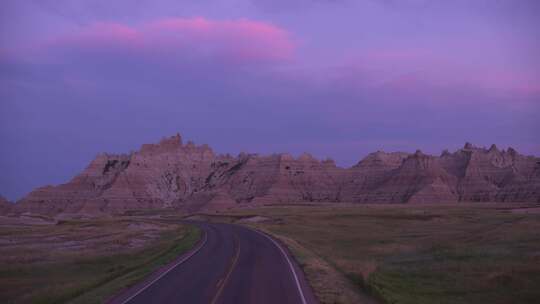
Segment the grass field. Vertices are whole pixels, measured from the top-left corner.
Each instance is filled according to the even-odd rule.
[[[117,291],[135,283],[155,269],[188,250],[198,241],[200,234],[198,229],[180,224],[177,217],[162,217],[129,216],[113,218],[61,221],[49,223],[41,220],[37,226],[30,223],[21,224],[4,221],[0,231],[0,303],[101,303]]]
[[[527,209],[513,210],[516,206],[487,204],[463,204],[459,205],[374,205],[349,206],[333,205],[322,206],[268,207],[227,212],[229,221],[243,222],[269,232],[283,240],[292,250],[301,264],[318,297],[325,303],[354,303],[371,301],[389,303],[540,303],[540,214],[536,212],[520,212]],[[268,218],[251,222],[244,220],[256,215]]]
[[[269,232],[287,244],[301,265],[317,296],[324,303],[540,303],[540,208],[518,208],[514,205],[492,204],[428,205],[360,205],[328,204],[313,206],[269,206],[201,215],[197,218],[245,224]],[[158,267],[192,247],[200,236],[200,230],[179,224],[180,215],[158,212],[137,211],[122,217],[57,221],[42,218],[0,220],[0,303],[99,303],[117,291],[133,284]]]

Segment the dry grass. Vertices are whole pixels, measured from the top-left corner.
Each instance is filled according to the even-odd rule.
[[[38,226],[30,221],[0,220],[0,299],[1,303],[59,303],[63,302],[88,303],[99,303],[116,291],[134,283],[154,269],[172,259],[182,252],[188,250],[199,238],[199,230],[179,224],[179,217],[153,217],[137,215],[100,219],[90,219],[55,221],[50,221],[45,225],[41,220]]]
[[[324,303],[369,303],[376,299],[388,303],[537,303],[540,297],[540,216],[534,207],[522,213],[515,205],[487,204],[438,205],[344,205],[329,204],[321,206],[260,207],[198,217],[216,221],[238,222],[265,230],[280,238],[292,251],[303,268],[318,297]],[[155,212],[134,212],[128,216],[104,219],[87,219],[52,222],[45,218],[24,220],[0,219],[0,303],[56,303],[60,302],[99,303],[113,292],[135,282],[152,270],[191,247],[198,238],[199,233],[179,224],[179,217]]]
[[[228,221],[255,215],[267,217],[272,221],[248,224],[270,232],[284,240],[293,251],[303,266],[309,280],[323,303],[354,303],[365,302],[343,291],[349,286],[353,293],[366,294],[387,303],[538,303],[540,297],[540,213],[515,212],[515,206],[496,204],[462,204],[458,205],[342,205],[275,207],[233,211],[228,213]]]
[[[297,261],[305,273],[307,278],[317,297],[323,303],[372,303],[371,299],[363,294],[356,291],[354,283],[349,280],[340,272],[333,267],[326,261],[318,256],[313,252],[301,245],[293,239],[280,235],[275,235],[292,251]],[[256,227],[262,230],[266,230],[262,227]]]

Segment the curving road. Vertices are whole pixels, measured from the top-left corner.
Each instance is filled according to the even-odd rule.
[[[205,233],[202,239],[194,249],[132,288],[124,292],[108,303],[115,304],[170,303],[209,304],[271,304],[281,303],[310,304],[317,302],[306,282],[301,271],[284,247],[265,234],[240,226],[220,223],[190,222],[200,227]]]

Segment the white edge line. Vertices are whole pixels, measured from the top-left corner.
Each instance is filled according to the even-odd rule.
[[[280,245],[272,238],[264,233],[259,231],[255,229],[250,229],[264,236],[270,240],[281,252],[287,261],[291,271],[294,277],[302,302],[302,304],[307,304],[304,294],[297,275],[293,265],[288,255],[284,250],[281,245]]]
[[[190,254],[175,264],[156,278],[142,288],[140,289],[134,294],[122,302],[120,303],[122,304],[126,304],[149,287],[175,268],[186,261],[199,251],[206,243],[207,239],[207,233],[208,232],[204,231],[204,239],[201,245],[190,253]]]

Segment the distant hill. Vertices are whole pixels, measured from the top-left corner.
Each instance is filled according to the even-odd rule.
[[[255,204],[282,204],[302,202],[400,203],[428,203],[472,201],[477,202],[540,202],[540,158],[522,155],[513,149],[500,150],[493,144],[489,149],[476,147],[468,143],[461,149],[452,153],[445,151],[439,156],[426,155],[420,151],[412,154],[400,152],[387,153],[379,151],[372,153],[350,168],[340,168],[330,159],[319,161],[307,153],[295,158],[288,154],[277,154],[265,156],[243,153],[235,157],[228,155],[216,155],[208,145],[183,144],[180,134],[162,140],[157,144],[144,144],[138,152],[120,155],[99,154],[83,172],[64,185],[39,187],[19,201],[15,207],[15,211],[51,214],[66,212],[72,213],[121,212],[129,209],[174,207],[191,211],[204,210],[216,210]]]

